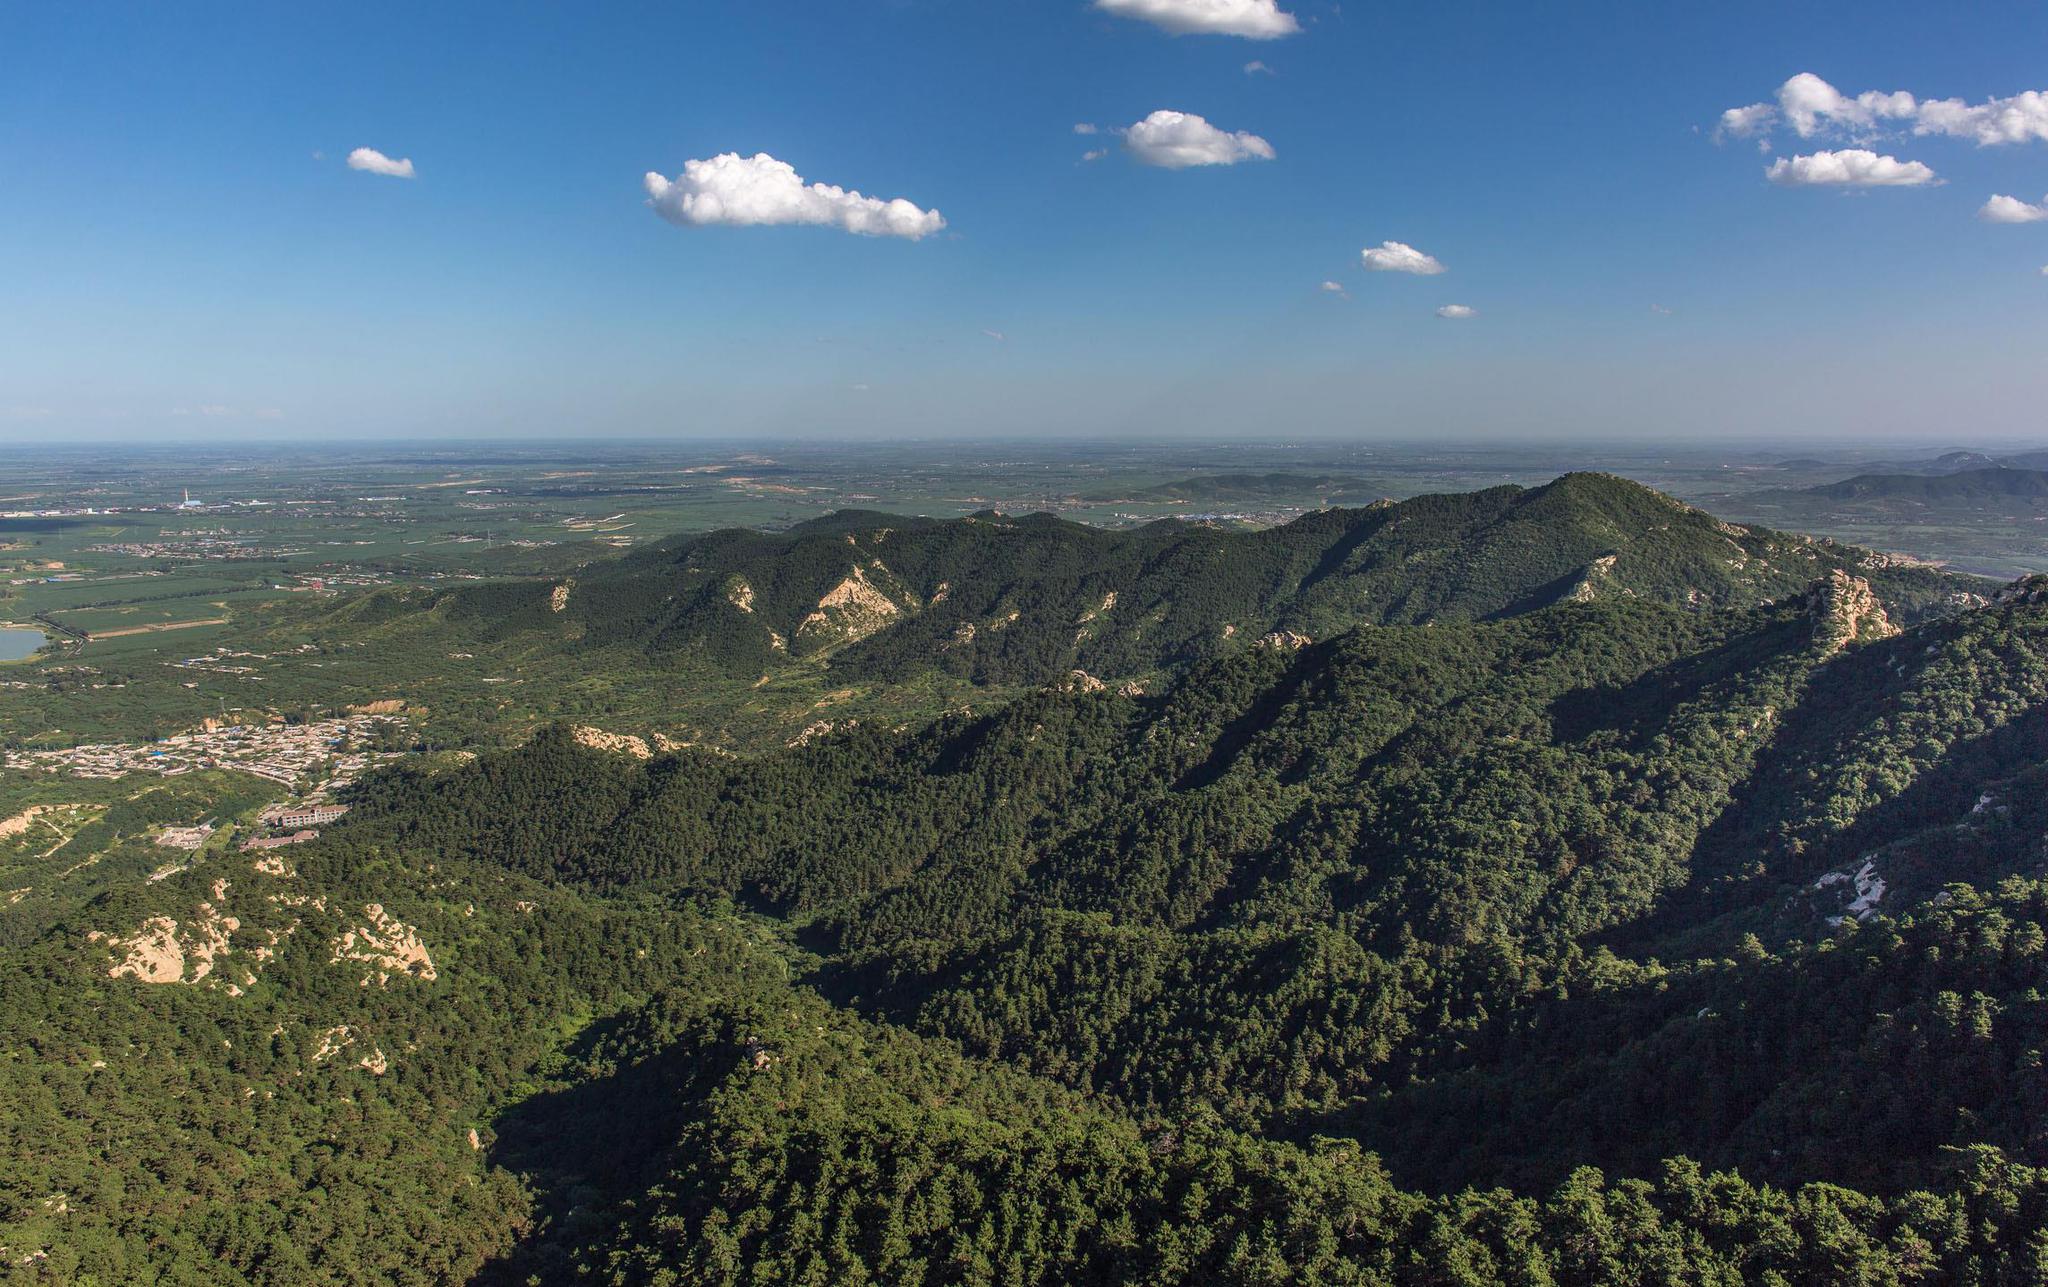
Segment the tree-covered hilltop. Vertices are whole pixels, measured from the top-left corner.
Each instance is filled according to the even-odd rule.
[[[415,757],[358,784],[349,816],[313,843],[257,854],[217,848],[158,880],[105,880],[67,906],[49,892],[0,952],[0,1267],[25,1281],[643,1283],[2039,1284],[2048,1273],[2048,581],[2022,584],[1975,608],[1911,617],[1957,584],[1927,572],[1831,567],[1767,602],[1594,592],[1319,633],[1278,631],[1194,658],[1146,693],[1067,673],[1010,701],[902,727],[868,722],[756,755],[620,746],[563,724],[510,751]],[[1583,516],[1572,481],[1499,496],[1493,558]],[[1420,594],[1522,576],[1403,556]],[[846,555],[870,529],[864,515],[789,538],[726,535]],[[928,526],[1000,545],[1062,524]],[[565,617],[596,578],[580,577],[535,611]],[[1379,552],[1333,579],[1368,594]],[[834,665],[901,626],[836,650]]]
[[[1539,489],[1509,487],[1314,513],[1281,527],[1246,533],[1168,521],[1116,532],[1037,515],[1013,518],[990,512],[951,522],[847,511],[775,534],[731,530],[658,543],[552,584],[498,584],[451,590],[434,605],[435,615],[486,637],[537,647],[630,651],[668,665],[697,663],[751,677],[809,658],[827,658],[839,675],[900,681],[931,669],[984,684],[1043,683],[1076,669],[1116,679],[1236,651],[1277,630],[1319,637],[1359,625],[1491,619],[1573,599],[1637,598],[1698,608],[1748,606],[1794,593],[1836,570],[1864,576],[1893,615],[1914,621],[1984,586],[1930,569],[1898,567],[1863,550],[1727,524],[1635,483],[1607,475],[1571,474]]]

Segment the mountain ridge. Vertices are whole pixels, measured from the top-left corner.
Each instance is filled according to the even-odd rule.
[[[1169,519],[1118,531],[1093,528],[1041,514],[1013,518],[990,511],[955,520],[907,519],[865,511],[839,511],[774,535],[736,530],[670,539],[576,574],[572,587],[504,584],[448,591],[434,602],[435,612],[497,634],[582,648],[619,648],[741,675],[815,660],[838,672],[900,681],[929,669],[985,683],[1042,683],[1077,669],[1110,679],[1137,676],[1223,653],[1282,629],[1314,637],[1360,624],[1400,624],[1510,616],[1571,597],[1644,597],[1699,607],[1753,604],[1800,591],[1833,570],[1865,577],[1893,614],[1910,621],[1963,601],[1984,585],[1831,543],[1728,524],[1643,486],[1608,475],[1570,474],[1540,488],[1508,487],[1308,514],[1280,527],[1237,533]]]

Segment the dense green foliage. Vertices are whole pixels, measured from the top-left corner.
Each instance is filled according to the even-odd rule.
[[[580,575],[558,611],[551,586],[492,585],[450,592],[440,611],[493,639],[545,637],[588,651],[627,647],[672,665],[693,662],[752,675],[829,653],[835,674],[900,680],[932,668],[980,683],[1047,683],[1077,668],[1102,677],[1128,676],[1242,649],[1275,629],[1320,636],[1356,625],[1487,619],[1574,597],[1637,597],[1692,606],[1746,606],[1795,593],[1834,569],[1859,571],[1904,618],[1920,617],[1975,583],[1927,569],[1893,568],[1861,552],[1771,531],[1734,528],[1639,485],[1609,476],[1578,473],[1536,490],[1510,487],[1314,513],[1282,527],[1244,533],[1167,520],[1128,531],[1099,530],[1041,515],[1012,519],[991,512],[949,523],[848,511],[776,534],[729,531],[659,543]]]
[[[901,727],[866,722],[746,758],[687,746],[640,760],[550,726],[517,751],[415,759],[363,782],[346,823],[267,867],[222,850],[167,880],[116,882],[0,946],[0,1261],[28,1280],[218,1282],[1805,1284],[2041,1283],[2048,1259],[2048,596],[2038,586],[1893,634],[1879,608],[1911,618],[1959,587],[1931,572],[1886,572],[1777,595],[1780,559],[1837,573],[1860,555],[1738,532],[1605,479],[1319,517],[1321,578],[1297,574],[1302,525],[1252,538],[1175,526],[1112,538],[1040,519],[913,525],[882,537],[859,515],[779,538],[729,533],[680,544],[552,597],[496,587],[444,599],[439,612],[514,636],[568,629],[609,653],[742,647],[741,633],[690,634],[720,614],[788,623],[862,561],[864,584],[922,604],[828,654],[881,671],[959,598],[976,621],[1017,610],[1019,674],[1049,666],[1056,681],[1005,703]],[[1147,695],[1062,675],[1075,626],[1027,630],[1080,602],[1141,614],[1118,656],[1184,665]],[[200,986],[142,985],[117,966],[154,917],[222,934]],[[1246,634],[1328,620],[1390,623],[1149,654],[1180,613]],[[398,943],[396,924],[433,954],[433,967],[364,965],[363,936]],[[1747,579],[1686,581],[1743,558]],[[1023,547],[1006,581],[989,560]]]

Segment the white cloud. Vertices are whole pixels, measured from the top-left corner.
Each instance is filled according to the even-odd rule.
[[[1801,137],[1810,137],[1825,125],[1858,129],[1871,127],[1881,120],[1912,118],[1916,109],[1915,97],[1903,91],[1888,93],[1870,91],[1849,99],[1826,81],[1810,72],[1803,72],[1787,80],[1778,91],[1779,105],[1786,119]]]
[[[1921,186],[1937,182],[1936,174],[1927,166],[1917,161],[1904,162],[1863,149],[1847,149],[1777,159],[1765,172],[1769,182],[1785,186],[1851,186],[1856,187]]]
[[[1076,135],[1091,136],[1098,133],[1098,127],[1091,123],[1078,123],[1073,126],[1073,131]]]
[[[1776,104],[1758,103],[1723,111],[1715,132],[1715,138],[1765,136],[1781,120],[1802,138],[1829,135],[1859,140],[1894,131],[1967,138],[1982,146],[2048,140],[2048,91],[2030,91],[1973,105],[1959,98],[1920,100],[1907,91],[1869,91],[1850,97],[1811,71],[1790,77],[1778,90]]]
[[[1376,247],[1366,248],[1362,253],[1363,266],[1369,271],[1398,272],[1420,275],[1436,275],[1447,271],[1444,265],[1432,256],[1404,243],[1389,240]]]
[[[1472,318],[1477,316],[1477,310],[1469,306],[1458,304],[1450,304],[1437,308],[1436,313],[1437,317],[1450,320],[1463,320]]]
[[[1160,109],[1124,131],[1126,146],[1140,163],[1171,169],[1234,164],[1249,160],[1272,160],[1276,151],[1265,139],[1247,132],[1230,133],[1213,126],[1202,116]]]
[[[1915,127],[1916,133],[1949,135],[1970,138],[1980,146],[2048,141],[2048,92],[2028,91],[2013,97],[1989,100],[1983,104],[1971,105],[1959,99],[1936,100],[1921,104]]]
[[[650,205],[666,220],[679,226],[819,225],[868,236],[894,236],[917,240],[946,228],[946,220],[935,210],[923,210],[903,198],[885,201],[824,183],[806,184],[793,167],[764,153],[747,158],[729,152],[707,160],[687,160],[683,174],[672,181],[652,171],[643,178]]]
[[[2043,203],[2038,205],[2028,203],[2012,196],[2002,195],[1993,195],[1979,211],[1979,217],[1988,222],[2011,224],[2029,223],[2048,220],[2048,197],[2043,197]]]
[[[999,343],[1006,341],[1006,334],[1000,331],[983,327],[981,334]]]
[[[1728,109],[1721,114],[1715,135],[1716,142],[1725,137],[1747,138],[1768,132],[1777,119],[1777,109],[1769,103],[1756,103],[1748,106]]]
[[[1081,160],[1085,162],[1093,162],[1103,160],[1108,154],[1108,149],[1093,149],[1083,153]]]
[[[352,169],[389,177],[410,179],[415,177],[415,168],[410,158],[394,159],[372,148],[358,147],[350,152],[346,159],[347,166]]]
[[[1246,75],[1272,75],[1276,74],[1273,68],[1261,60],[1252,60],[1244,65],[1243,70]]]
[[[1295,17],[1279,9],[1277,0],[1095,0],[1096,9],[1114,15],[1149,22],[1172,34],[1221,34],[1257,39],[1272,39],[1296,33],[1301,29]]]
[[[1345,299],[1349,298],[1348,292],[1340,283],[1330,280],[1326,280],[1320,283],[1319,290],[1325,293],[1332,294]]]
[[[1649,306],[1649,310],[1653,315],[1662,316],[1670,316],[1674,313],[1672,309],[1663,305],[1654,303]]]

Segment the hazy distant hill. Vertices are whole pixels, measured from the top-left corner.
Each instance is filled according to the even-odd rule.
[[[1863,474],[1840,482],[1801,489],[1802,494],[1835,501],[1874,500],[1905,500],[1934,505],[1997,498],[2048,499],[2048,471],[1996,466],[1935,475],[1909,474]]]
[[[669,663],[694,662],[749,676],[806,659],[825,659],[849,675],[897,680],[931,669],[985,683],[1045,682],[1078,668],[1103,677],[1137,674],[1242,649],[1275,630],[1319,637],[1357,625],[1490,619],[1570,599],[1634,598],[1695,608],[1751,605],[1797,593],[1834,570],[1865,575],[1894,616],[1912,621],[1978,585],[1926,569],[1901,568],[1867,552],[1798,536],[1733,526],[1640,485],[1608,475],[1572,474],[1539,488],[1508,487],[1317,512],[1275,529],[1240,533],[1169,520],[1130,530],[1101,530],[1042,515],[1013,518],[991,512],[945,522],[849,510],[778,533],[727,531],[660,542],[556,584],[489,584],[446,592],[435,617],[494,638],[569,649],[630,649]]]

